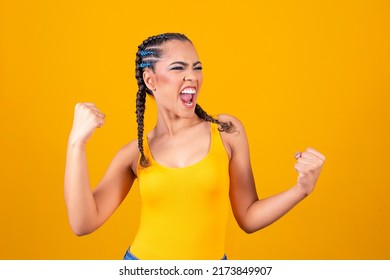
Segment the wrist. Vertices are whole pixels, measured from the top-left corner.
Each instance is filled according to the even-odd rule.
[[[309,195],[311,193],[309,192],[302,186],[298,184],[297,184],[292,188],[294,192],[298,197],[302,199]]]
[[[70,137],[68,140],[68,146],[74,148],[80,148],[80,147],[82,148],[86,146],[86,141],[85,141],[78,139]]]

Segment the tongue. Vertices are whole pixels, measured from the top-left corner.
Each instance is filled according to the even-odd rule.
[[[181,100],[185,103],[188,103],[192,98],[192,94],[180,94],[180,96]]]

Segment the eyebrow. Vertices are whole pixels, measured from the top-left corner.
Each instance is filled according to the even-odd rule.
[[[177,61],[172,63],[168,66],[170,66],[175,64],[179,64],[184,66],[188,66],[188,63],[180,61]],[[195,66],[199,64],[201,64],[201,62],[199,61],[195,61],[197,62],[193,63],[193,66]]]

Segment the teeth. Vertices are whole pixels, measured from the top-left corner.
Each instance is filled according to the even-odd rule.
[[[188,94],[195,94],[196,92],[197,91],[193,88],[188,88],[184,89],[181,93]]]

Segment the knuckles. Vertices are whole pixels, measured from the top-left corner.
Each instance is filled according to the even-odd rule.
[[[83,103],[77,103],[75,106],[75,112],[80,113],[82,112],[92,114],[93,112],[93,111],[87,104]]]
[[[85,109],[87,106],[83,103],[79,102],[81,103],[77,103],[75,106],[75,111],[78,111],[85,110]]]
[[[319,171],[322,167],[322,163],[318,162],[310,162],[312,163],[301,165],[301,166],[296,163],[295,165],[295,169],[298,170],[300,170],[300,173],[307,175],[315,173]]]

